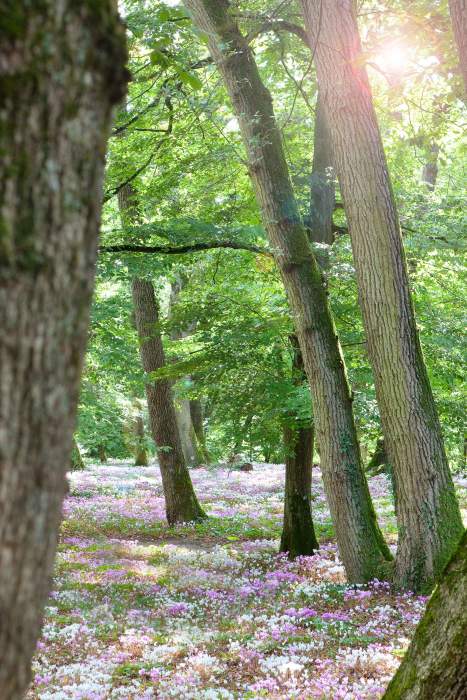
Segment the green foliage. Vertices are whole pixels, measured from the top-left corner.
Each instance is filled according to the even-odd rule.
[[[220,249],[186,255],[101,254],[99,261],[97,293],[93,309],[91,336],[80,405],[79,442],[91,454],[103,443],[110,456],[126,456],[131,448],[124,434],[135,398],[144,399],[144,379],[139,364],[137,341],[131,319],[130,279],[135,275],[152,278],[158,288],[162,309],[162,326],[169,363],[158,375],[173,379],[178,397],[199,398],[204,406],[208,447],[214,460],[223,459],[235,450],[262,459],[283,460],[282,424],[303,425],[311,419],[311,402],[306,384],[293,377],[289,341],[292,325],[281,281],[270,258],[246,252]],[[156,1],[129,0],[125,3],[132,75],[127,106],[117,116],[107,164],[106,191],[109,197],[103,213],[103,244],[182,245],[217,239],[264,245],[266,240],[249,178],[238,126],[215,68],[207,59],[206,37],[195,31],[183,8]],[[409,5],[396,0],[389,5],[374,0],[362,9],[360,24],[371,82],[400,214],[421,340],[452,466],[459,469],[463,452],[463,329],[462,302],[466,294],[461,273],[464,230],[462,114],[458,77],[453,70],[457,60],[446,30],[449,23],[446,5],[419,0]],[[316,82],[310,68],[310,51],[295,34],[282,31],[257,32],[270,8],[263,0],[237,3],[244,33],[253,35],[256,60],[273,97],[275,111],[283,136],[294,186],[304,219],[308,216]],[[359,307],[349,237],[340,234],[331,249],[327,284],[354,396],[354,407],[362,442],[372,448],[381,430]],[[138,201],[138,225],[122,227],[114,191],[130,179]],[[422,166],[436,161],[438,172],[434,190],[421,181]],[[170,282],[181,276],[186,282],[168,318]],[[296,3],[281,4],[277,18],[300,23]],[[341,208],[334,216],[336,225],[347,225]]]

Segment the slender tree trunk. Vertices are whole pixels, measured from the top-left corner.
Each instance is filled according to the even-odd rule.
[[[249,162],[249,170],[266,230],[287,292],[312,393],[317,436],[321,445],[323,478],[336,532],[340,553],[350,582],[365,581],[381,573],[381,566],[390,555],[379,530],[362,467],[352,410],[352,400],[345,372],[342,355],[331,316],[321,273],[312,253],[305,228],[300,217],[291,184],[280,135],[274,116],[271,97],[261,80],[252,52],[229,13],[229,3],[225,0],[186,0],[185,5],[193,15],[195,23],[208,37],[210,52],[222,76],[239,123]]]
[[[465,93],[467,96],[467,4],[466,0],[449,0],[449,6],[455,42],[456,42],[459,56],[459,63],[463,80]]]
[[[310,188],[310,223],[311,241],[331,245],[334,239],[332,218],[335,205],[335,186],[332,163],[332,154],[331,139],[320,92],[318,92],[315,115],[314,132],[314,145],[312,169]]]
[[[206,439],[204,428],[203,413],[203,407],[200,399],[190,399],[190,407],[191,419],[195,437],[197,442],[198,451],[202,461],[209,464],[210,458],[209,451],[207,450]]]
[[[166,513],[169,524],[180,522],[188,522],[206,517],[195,495],[189,472],[186,466],[177,425],[170,380],[166,379],[147,380],[146,389],[151,429],[157,448],[166,506]],[[135,311],[135,319],[139,337],[141,358],[144,371],[148,374],[165,366],[165,357],[159,329],[158,309],[152,282],[140,279],[133,279],[133,299]]]
[[[98,454],[99,460],[101,464],[105,464],[107,461],[107,456],[105,447],[101,442],[98,446]]]
[[[134,466],[148,466],[148,454],[147,452],[143,416],[139,413],[135,419],[134,429],[135,435],[135,457]]]
[[[367,468],[368,470],[373,472],[378,469],[378,468],[388,464],[388,458],[386,452],[385,445],[383,437],[379,437],[377,440],[376,446]]]
[[[421,181],[426,185],[429,190],[434,191],[436,184],[438,172],[438,165],[439,145],[434,142],[430,144],[427,155],[427,160],[423,167],[421,177]]]
[[[0,329],[0,697],[4,700],[21,700],[30,681],[30,664],[41,626],[43,606],[48,595],[72,445],[81,369],[87,334],[90,302],[92,293],[102,195],[101,188],[106,145],[113,103],[122,99],[126,78],[124,33],[111,0],[99,3],[43,0],[39,3],[17,0],[2,8],[0,27]]]
[[[85,470],[85,464],[82,457],[80,449],[74,437],[72,442],[71,463],[71,471]]]
[[[383,697],[383,700],[464,700],[466,696],[467,682],[467,533],[464,533],[461,543],[446,568],[438,586],[429,602],[425,613],[416,629],[412,642],[400,666]]]
[[[186,462],[191,465],[199,463],[199,454],[197,448],[195,435],[191,417],[190,400],[176,395],[176,401],[175,405],[176,409],[177,421],[183,450]],[[181,276],[177,276],[179,277],[172,283],[169,308],[169,318],[173,313],[173,309],[176,304],[185,282]],[[171,333],[172,340],[178,340],[188,336],[193,330],[194,323],[190,328],[182,330],[178,329],[173,329]],[[185,381],[189,381],[189,377],[185,377]]]
[[[287,552],[290,558],[302,555],[312,555],[319,547],[312,520],[311,498],[312,463],[314,438],[314,428],[312,422],[307,426],[300,425],[296,427],[285,423],[283,430],[283,436],[285,451],[285,484],[284,517],[280,548],[280,552]],[[305,378],[303,360],[296,336],[292,335],[290,339],[293,353],[292,372],[294,384],[301,385]]]
[[[361,62],[361,50],[353,2],[349,0],[323,3],[319,0],[302,0],[311,46],[316,46],[315,57],[319,83],[332,135],[333,155],[343,197],[351,237],[369,356],[374,372],[376,392],[389,459],[394,471],[398,508],[399,544],[396,562],[396,583],[417,591],[431,587],[458,543],[462,530],[462,524],[443,444],[440,426],[421,350],[411,298],[398,217],[366,72]]]

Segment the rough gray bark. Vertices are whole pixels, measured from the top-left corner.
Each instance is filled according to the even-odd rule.
[[[332,3],[319,0],[302,0],[306,26],[312,47],[316,47],[315,60],[320,88],[332,137],[334,162],[341,187],[351,237],[369,356],[374,371],[375,385],[387,450],[394,473],[398,508],[399,544],[396,562],[396,583],[401,586],[417,590],[431,587],[455,548],[463,529],[443,444],[440,426],[421,350],[413,309],[398,217],[366,71],[361,61],[361,50],[353,0],[339,0]]]
[[[179,522],[189,522],[206,517],[195,495],[189,472],[186,466],[178,430],[170,380],[166,379],[147,379],[146,390],[151,430],[157,447],[158,459],[160,466],[165,499],[167,520],[170,525]],[[159,327],[158,309],[153,286],[151,282],[138,278],[133,280],[132,286],[136,325],[139,337],[141,361],[146,375],[165,366],[165,357]]]
[[[412,642],[399,668],[383,696],[383,700],[465,700],[467,691],[467,533],[464,533],[461,543],[446,568],[438,586],[429,602],[425,613],[416,629]]]
[[[317,435],[321,448],[323,478],[337,537],[340,553],[350,581],[364,581],[381,574],[381,567],[390,555],[378,527],[363,470],[352,411],[352,401],[339,344],[331,317],[322,276],[311,249],[292,189],[280,134],[275,121],[271,97],[261,80],[252,52],[229,12],[229,3],[225,0],[186,0],[184,4],[191,13],[198,28],[207,35],[211,54],[222,76],[239,123],[249,162],[249,169],[264,223],[288,296],[312,394]]]
[[[315,533],[312,517],[311,498],[312,465],[314,438],[314,427],[312,422],[308,425],[293,425],[291,420],[283,426],[283,437],[285,452],[285,486],[283,527],[279,551],[288,553],[290,559],[299,556],[312,554],[320,548]],[[293,382],[297,385],[301,385],[306,376],[303,363],[303,359],[296,335],[291,335],[290,342],[293,354],[292,365]],[[293,419],[295,415],[288,418]]]
[[[3,7],[0,28],[0,498],[0,695],[3,700],[21,700],[30,680],[30,664],[41,626],[43,606],[48,595],[72,445],[81,369],[87,334],[101,206],[104,158],[113,104],[122,99],[126,82],[124,33],[111,0],[99,3],[45,0],[36,3],[18,0]]]
[[[449,0],[449,6],[453,30],[459,56],[459,63],[464,85],[465,96],[467,96],[467,4],[466,0]]]

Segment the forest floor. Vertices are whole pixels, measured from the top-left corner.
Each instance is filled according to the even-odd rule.
[[[291,562],[277,553],[282,518],[284,466],[255,464],[253,473],[200,469],[191,471],[196,491],[210,517],[206,522],[167,528],[158,467],[137,468],[125,463],[89,466],[85,471],[70,474],[70,494],[66,501],[53,590],[47,606],[45,624],[35,659],[29,700],[142,700],[157,699],[204,700],[279,698],[335,700],[379,699],[397,666],[426,604],[425,597],[395,594],[386,583],[375,581],[367,586],[348,586],[337,552],[318,468],[313,473],[313,504],[316,529],[322,545],[319,554]],[[369,481],[382,528],[391,544],[396,542],[396,525],[388,480],[383,474]],[[456,479],[459,493],[465,502],[467,480]]]

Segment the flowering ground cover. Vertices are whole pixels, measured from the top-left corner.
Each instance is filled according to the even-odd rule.
[[[206,522],[170,528],[165,524],[161,482],[157,467],[140,468],[116,463],[70,474],[70,493],[64,507],[64,519],[52,593],[47,608],[43,632],[35,658],[29,700],[183,699],[206,700],[273,698],[300,698],[364,700],[380,698],[405,649],[425,606],[425,597],[394,593],[387,583],[375,581],[367,586],[348,586],[337,553],[318,468],[314,470],[313,497],[315,525],[322,545],[319,554],[291,562],[277,553],[282,517],[284,466],[256,464],[252,473],[200,469],[192,471],[195,488],[210,518]],[[381,524],[390,542],[395,543],[396,528],[389,482],[383,474],[369,481]],[[466,481],[458,480],[459,495],[465,497]]]

